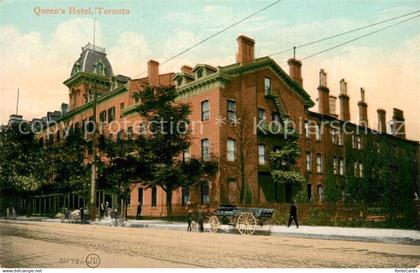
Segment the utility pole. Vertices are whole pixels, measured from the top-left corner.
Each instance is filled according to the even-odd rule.
[[[97,162],[98,158],[97,151],[97,136],[98,124],[96,119],[97,109],[97,93],[96,82],[94,79],[93,88],[94,95],[93,106],[93,115],[94,131],[92,137],[92,149],[91,182],[91,187],[90,206],[90,210],[89,214],[90,216],[90,220],[92,221],[96,220],[96,193],[97,171]],[[96,18],[94,18],[93,35],[93,50],[95,50],[95,42]],[[88,87],[91,88],[91,86]]]
[[[97,162],[98,158],[97,151],[97,136],[98,124],[96,119],[97,109],[97,89],[95,83],[93,86],[94,92],[93,111],[93,115],[94,131],[92,137],[92,154],[91,185],[90,208],[90,220],[93,221],[96,219],[96,193],[97,171]]]
[[[20,92],[18,88],[17,90],[17,96],[16,111],[16,115],[18,115],[18,111],[19,99],[19,94]]]

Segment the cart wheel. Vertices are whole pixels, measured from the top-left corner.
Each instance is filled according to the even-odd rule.
[[[252,213],[246,212],[244,212],[240,214],[237,220],[237,228],[241,234],[246,235],[252,235],[255,231],[257,223],[257,221],[255,217]]]
[[[210,217],[208,222],[209,224],[209,228],[210,232],[215,233],[217,233],[219,228],[219,221],[217,216],[214,215]]]

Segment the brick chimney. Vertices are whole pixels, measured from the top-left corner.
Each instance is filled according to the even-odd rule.
[[[386,133],[386,111],[383,109],[377,109],[378,119],[378,131],[382,133]]]
[[[349,99],[349,97],[347,91],[347,82],[343,79],[341,79],[340,82],[340,93],[339,97],[340,105],[340,114],[339,116],[340,120],[349,121],[350,119]]]
[[[181,71],[184,73],[193,74],[193,70],[192,67],[185,65],[184,64],[181,68]]]
[[[405,120],[403,115],[403,111],[399,109],[395,108],[393,108],[393,115],[392,119],[391,128],[392,135],[402,138],[406,139],[405,126]]]
[[[255,48],[254,50],[255,41],[247,36],[242,35],[237,38],[238,46],[238,50],[236,56],[236,61],[242,65],[244,65],[250,63],[254,61],[254,54]]]
[[[328,115],[330,114],[329,101],[329,90],[327,86],[327,74],[322,68],[319,73],[319,84],[318,88],[319,100],[319,113],[321,114]]]
[[[303,80],[301,74],[301,70],[302,64],[300,61],[293,58],[292,58],[288,60],[289,69],[289,73],[290,77],[302,86],[303,84]]]
[[[329,105],[330,115],[336,118],[338,118],[338,116],[336,110],[336,103],[337,97],[330,95],[329,98]]]
[[[159,84],[159,62],[158,62],[154,60],[149,60],[148,65],[148,76],[149,84],[152,86],[158,86]]]
[[[361,126],[368,127],[368,119],[367,108],[367,104],[365,100],[365,92],[364,88],[362,88],[360,89],[361,95],[361,99],[358,103],[359,111],[359,125]]]

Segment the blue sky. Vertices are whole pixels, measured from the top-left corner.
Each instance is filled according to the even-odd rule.
[[[22,88],[22,114],[29,119],[35,116],[42,116],[46,111],[56,109],[61,102],[68,100],[68,91],[62,83],[68,76],[72,65],[80,53],[80,47],[92,40],[93,15],[36,15],[33,9],[64,9],[67,13],[69,7],[86,8],[129,9],[129,15],[97,15],[97,44],[106,48],[115,72],[133,77],[144,71],[148,59],[163,60],[240,19],[275,1],[256,0],[252,1],[93,1],[24,1],[0,0],[0,96],[0,122],[6,122],[13,109],[13,89]],[[357,103],[360,86],[365,87],[370,104],[369,115],[375,125],[377,107],[385,107],[390,118],[393,106],[405,109],[409,136],[418,139],[420,127],[415,114],[419,100],[419,38],[420,20],[416,19],[322,55],[309,59],[303,63],[304,86],[315,101],[318,71],[321,67],[327,71],[332,92],[337,92],[338,81],[345,77],[353,87],[350,91],[354,98],[352,106],[353,119],[357,121]],[[283,0],[272,7],[227,31],[162,67],[161,72],[176,71],[184,64],[208,63],[215,66],[233,63],[236,49],[236,37],[242,34],[248,35],[256,40],[256,56],[261,56],[323,37],[420,9],[420,1],[371,0],[367,1],[323,0]],[[324,42],[298,51],[296,56],[300,58],[378,28],[373,28],[344,37]],[[272,57],[287,71],[286,62],[290,53]],[[32,75],[22,82],[21,73]]]

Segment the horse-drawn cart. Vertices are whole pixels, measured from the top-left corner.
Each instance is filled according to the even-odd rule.
[[[213,215],[209,217],[209,226],[210,232],[218,232],[221,224],[224,225],[229,225],[237,229],[241,234],[246,235],[252,235],[256,230],[258,225],[259,226],[267,225],[268,230],[266,229],[263,231],[267,232],[271,232],[271,226],[273,217],[275,210],[267,208],[247,208],[239,207],[228,205],[223,205],[218,207],[217,211]]]

